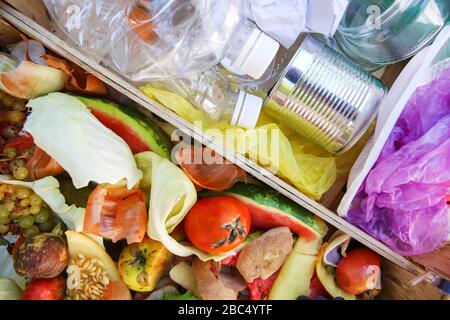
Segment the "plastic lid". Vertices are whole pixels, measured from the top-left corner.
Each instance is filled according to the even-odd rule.
[[[231,124],[240,126],[246,128],[250,129],[255,127],[261,111],[263,103],[263,99],[257,96],[249,94],[241,90],[239,93],[238,97],[232,117]]]
[[[254,29],[249,37],[245,42],[238,55],[233,61],[228,58],[226,58],[221,62],[224,67],[234,73],[240,75],[246,74],[255,79],[261,78],[268,68],[275,57],[280,46],[278,42],[274,40],[258,29]]]

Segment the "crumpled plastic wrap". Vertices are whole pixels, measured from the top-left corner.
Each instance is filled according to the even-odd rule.
[[[260,29],[289,48],[295,41],[301,32],[316,32],[329,36],[333,35],[345,11],[348,0],[317,0],[313,1],[301,0],[223,0],[219,1],[205,0],[71,0],[43,0],[56,28],[60,35],[83,50],[93,59],[111,67],[132,81],[141,82],[192,76],[210,69],[224,59],[229,53],[241,47],[242,43],[238,33],[242,33],[242,25],[248,22],[246,16],[255,20]]]
[[[161,1],[113,0],[43,0],[57,30],[87,53],[93,59],[111,66],[123,75],[136,82],[165,79],[196,74],[211,68],[222,60],[230,40],[243,17],[241,13],[241,1],[167,0]]]
[[[278,123],[263,111],[254,129],[246,129],[229,125],[225,119],[216,123],[178,94],[148,85],[140,88],[147,96],[173,111],[186,120],[203,129],[207,135],[213,137],[216,142],[221,143],[229,150],[243,154],[263,167],[293,185],[302,192],[315,200],[319,200],[324,193],[328,191],[335,182],[337,177],[348,173],[357,156],[365,143],[365,139],[361,140],[353,149],[341,156],[336,158],[320,148],[309,142],[282,124]]]
[[[432,82],[417,89],[409,101],[396,124],[376,163],[366,178],[353,202],[347,218],[351,222],[385,243],[398,253],[408,256],[432,252],[450,235],[449,213],[445,197],[450,191],[450,68],[447,68]]]

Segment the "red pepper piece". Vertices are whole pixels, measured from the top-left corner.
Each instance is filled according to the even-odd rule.
[[[278,274],[278,271],[268,278],[264,280],[259,278],[260,279],[256,279],[251,283],[247,283],[247,286],[250,292],[250,300],[263,300],[267,299],[268,296],[271,288]]]

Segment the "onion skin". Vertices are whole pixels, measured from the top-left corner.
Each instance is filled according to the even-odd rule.
[[[0,89],[17,98],[26,99],[28,100],[54,92],[60,91],[64,89],[67,77],[65,73],[60,70],[46,66],[36,64],[29,61],[24,61],[11,72],[9,73],[0,72]]]
[[[180,166],[185,173],[198,188],[205,188],[211,190],[221,191],[229,189],[238,181],[245,181],[246,176],[246,172],[232,163],[227,161],[213,150],[206,147],[194,147],[181,149],[176,155],[176,158]]]
[[[370,290],[376,289],[377,281],[380,276],[381,257],[369,249],[365,248],[359,248],[349,252],[345,258],[341,259],[336,269],[336,274],[335,278],[338,285],[343,289],[351,294],[358,295]]]

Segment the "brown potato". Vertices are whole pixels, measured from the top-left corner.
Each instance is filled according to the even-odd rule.
[[[61,237],[49,234],[39,234],[33,237],[27,238],[14,252],[13,257],[15,272],[20,275],[31,278],[54,278],[64,271],[68,264],[69,260],[69,255],[66,241]]]

